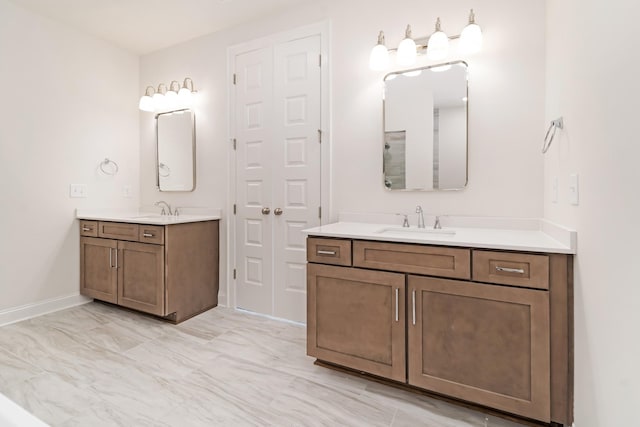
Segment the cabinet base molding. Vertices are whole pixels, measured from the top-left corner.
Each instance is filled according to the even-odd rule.
[[[445,402],[477,411],[492,416],[519,423],[525,426],[536,427],[561,427],[561,424],[551,423],[550,424],[517,416],[490,408],[436,393],[412,386],[408,384],[394,381],[353,369],[338,365],[318,359],[315,360],[315,365],[330,369],[376,382],[388,386],[413,393],[433,398]]]
[[[191,318],[199,315],[218,306],[217,304],[213,305],[202,310],[196,313],[193,313],[186,317],[180,318],[177,317],[177,313],[172,313],[166,316],[159,316],[144,312],[134,309],[122,306],[117,304],[99,300],[94,298],[93,302],[101,304],[121,310],[126,311],[150,318],[155,320],[164,321],[176,325]],[[91,300],[87,301],[90,302]]]

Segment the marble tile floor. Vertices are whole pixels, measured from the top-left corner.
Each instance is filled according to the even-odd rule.
[[[301,326],[219,307],[202,314],[179,325],[173,325],[135,313],[99,303],[91,303],[0,328],[0,392],[52,426],[69,427],[76,426],[179,427],[214,426],[351,426],[514,427],[518,424],[361,378],[314,365],[313,359],[305,355],[305,328]]]

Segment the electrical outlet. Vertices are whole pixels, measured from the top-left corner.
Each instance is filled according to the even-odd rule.
[[[569,192],[568,198],[570,204],[575,205],[579,205],[579,178],[578,174],[569,174],[569,186],[568,188]]]
[[[558,199],[558,178],[559,177],[555,176],[552,179],[552,187],[551,202],[553,203],[557,203]]]
[[[123,188],[122,193],[123,197],[127,198],[131,198],[132,196],[132,190],[130,185],[124,185]]]
[[[87,185],[83,184],[70,184],[69,189],[69,197],[72,198],[86,198],[87,196]]]

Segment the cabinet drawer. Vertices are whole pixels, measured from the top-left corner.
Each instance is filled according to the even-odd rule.
[[[136,241],[138,240],[139,228],[138,224],[107,222],[100,221],[98,229],[98,237],[118,239],[123,240]]]
[[[354,266],[380,270],[384,270],[461,279],[470,279],[470,250],[458,248],[436,247],[406,244],[363,241],[353,241],[353,262]]]
[[[93,221],[81,220],[80,223],[80,234],[81,236],[90,237],[97,237],[98,235],[98,223],[97,221]]]
[[[548,256],[505,252],[473,250],[473,280],[477,281],[501,284],[507,284],[542,289],[549,289],[549,261]]]
[[[351,241],[343,239],[333,239],[310,237],[307,240],[307,258],[309,262],[347,266],[351,266],[352,262],[351,249]]]
[[[145,243],[164,244],[164,226],[158,226],[140,224],[139,227],[139,241]]]

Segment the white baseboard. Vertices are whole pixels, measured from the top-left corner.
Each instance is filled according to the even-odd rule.
[[[78,294],[65,296],[54,298],[17,307],[6,309],[0,311],[0,326],[4,326],[13,323],[61,310],[84,304],[93,300]]]

